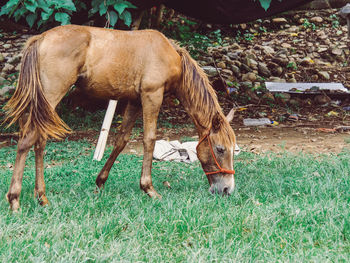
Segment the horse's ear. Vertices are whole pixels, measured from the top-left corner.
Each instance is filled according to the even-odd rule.
[[[217,113],[213,118],[212,123],[212,128],[214,133],[218,132],[220,129],[223,121],[221,116],[219,116],[221,115]]]
[[[230,123],[233,119],[235,111],[235,110],[236,109],[232,108],[226,117],[227,121]]]

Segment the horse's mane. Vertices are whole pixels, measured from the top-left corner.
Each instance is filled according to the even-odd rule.
[[[209,131],[212,126],[212,122],[215,115],[219,114],[221,120],[221,128],[219,132],[222,136],[221,137],[223,142],[226,146],[234,144],[235,139],[235,135],[230,125],[226,119],[218,102],[217,96],[206,74],[196,61],[192,59],[188,52],[185,49],[173,44],[176,50],[182,58],[182,82],[180,86],[181,92],[185,95],[191,106],[195,108],[198,123]]]

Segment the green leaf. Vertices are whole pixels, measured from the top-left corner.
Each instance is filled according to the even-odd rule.
[[[28,1],[26,1],[25,0],[24,5],[26,8],[28,10],[33,13],[35,13],[36,9],[38,6],[37,2],[36,1],[32,2]]]
[[[129,7],[127,6],[129,5],[123,2],[120,3],[116,3],[114,6],[114,8],[119,14],[120,15],[124,12],[125,8]]]
[[[62,8],[72,11],[76,11],[76,8],[73,2],[71,1],[73,0],[64,0],[66,1],[62,1],[65,2],[61,5],[61,9]]]
[[[132,18],[130,12],[126,10],[120,15],[120,18],[124,21],[125,25],[130,26],[132,22]]]
[[[70,16],[66,13],[59,12],[55,14],[55,20],[62,23],[60,24],[63,25],[69,24],[70,20]]]
[[[21,8],[17,9],[14,13],[14,17],[16,22],[27,12],[27,10],[23,5]]]
[[[8,15],[12,13],[15,8],[16,8],[19,3],[20,0],[11,0],[7,2],[6,5],[5,5],[1,7],[0,16],[4,15]]]
[[[31,13],[26,16],[26,20],[28,24],[30,27],[31,29],[37,17],[37,14],[33,13]]]
[[[38,8],[40,8],[46,12],[47,13],[48,13],[52,10],[47,2],[48,1],[43,0],[39,0],[37,1],[38,3]]]
[[[53,9],[49,9],[49,12],[42,11],[41,14],[41,16],[42,20],[46,21],[46,19],[47,21],[52,14],[53,13]]]
[[[261,5],[265,10],[266,12],[267,10],[270,6],[271,0],[259,0]]]
[[[109,17],[109,21],[112,27],[114,27],[118,19],[118,16],[116,12],[112,11],[108,11]]]
[[[131,3],[127,1],[124,1],[124,3],[128,5],[127,8],[134,8],[132,9],[138,8],[136,6]]]
[[[99,13],[101,17],[103,15],[106,14],[107,10],[107,7],[104,3],[103,1],[99,6]]]
[[[73,0],[50,0],[51,4],[54,4],[55,5],[55,9],[63,8],[64,9],[72,11],[76,11],[76,8],[73,2],[71,1]]]

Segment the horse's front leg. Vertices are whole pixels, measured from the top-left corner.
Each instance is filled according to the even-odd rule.
[[[37,141],[34,146],[35,154],[36,175],[35,180],[34,197],[36,197],[41,205],[43,206],[49,203],[47,198],[46,195],[45,189],[44,174],[44,163],[43,159],[44,155],[44,151],[46,144],[47,140],[41,137]]]
[[[96,184],[99,188],[103,187],[105,183],[108,178],[109,173],[116,159],[127,143],[129,139],[132,129],[139,114],[141,107],[138,102],[136,103],[129,101],[126,107],[123,118],[122,124],[114,145],[114,148],[109,158],[100,172],[96,179]]]
[[[143,140],[144,148],[144,155],[143,160],[142,171],[140,181],[140,188],[147,193],[150,197],[154,197],[161,198],[154,188],[152,182],[151,172],[152,164],[152,160],[156,136],[157,121],[159,112],[162,102],[164,89],[160,88],[153,92],[145,92],[141,95],[143,111],[143,116],[144,136]]]
[[[33,129],[27,133],[27,135],[19,139],[17,146],[17,153],[14,168],[13,174],[10,185],[8,193],[6,194],[6,198],[10,205],[11,210],[16,211],[20,208],[19,198],[21,193],[22,183],[26,157],[30,149],[34,144],[37,140],[38,136],[37,132]]]

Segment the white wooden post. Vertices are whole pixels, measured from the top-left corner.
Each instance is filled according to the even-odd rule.
[[[96,148],[94,154],[93,159],[99,161],[102,159],[107,141],[108,135],[110,128],[115,112],[117,104],[117,100],[110,100],[109,103],[104,119],[99,137]]]

